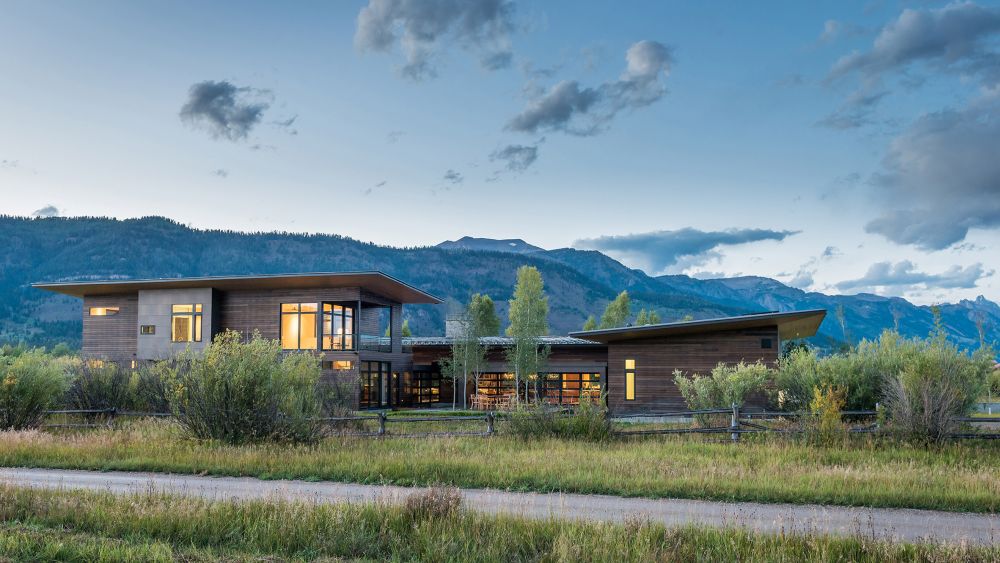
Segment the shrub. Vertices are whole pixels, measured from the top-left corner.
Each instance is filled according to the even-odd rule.
[[[733,404],[742,405],[748,396],[755,392],[763,391],[766,384],[772,378],[774,371],[761,362],[748,364],[743,362],[735,365],[718,364],[708,376],[697,374],[690,377],[684,375],[679,371],[674,372],[675,381],[689,408],[693,410],[700,410],[720,408],[728,408]],[[703,425],[707,425],[711,417],[699,416],[698,420]]]
[[[511,434],[526,439],[549,437],[593,441],[604,441],[611,437],[611,423],[607,416],[604,398],[594,400],[584,395],[576,407],[570,412],[547,406],[541,403],[527,404],[519,403],[517,408],[511,412],[505,426]]]
[[[130,408],[136,411],[148,413],[166,413],[171,411],[169,400],[170,391],[169,386],[176,376],[178,368],[178,362],[170,360],[141,365],[132,375],[129,383],[130,397]]]
[[[926,443],[941,443],[961,425],[956,419],[968,414],[986,388],[993,362],[991,350],[983,348],[970,356],[946,340],[942,333],[931,338],[918,341],[917,351],[900,371],[885,375],[884,401],[890,429],[905,437]]]
[[[129,409],[131,404],[130,383],[131,375],[129,371],[112,362],[99,363],[95,362],[75,361],[71,370],[73,377],[66,399],[68,407],[76,409]]]
[[[169,402],[172,410],[185,429],[195,438],[220,440],[232,444],[238,444],[268,441],[313,442],[322,436],[322,423],[316,419],[321,413],[321,401],[317,392],[320,373],[319,357],[311,354],[294,352],[283,355],[278,342],[265,339],[255,332],[249,341],[243,342],[240,332],[228,331],[219,335],[200,357],[189,353],[182,356],[168,375]]]
[[[68,378],[63,364],[56,361],[41,350],[19,350],[16,355],[0,354],[0,429],[12,429],[17,430],[34,427],[40,424],[44,416],[44,412],[56,405],[63,396],[68,386]]]
[[[431,487],[427,490],[409,495],[404,502],[403,509],[404,514],[414,523],[426,520],[446,518],[455,515],[460,511],[462,504],[462,497],[458,489],[453,487]]]
[[[1000,368],[996,368],[991,371],[989,378],[988,388],[989,392],[992,397],[996,398],[1000,397]]]
[[[841,421],[841,413],[846,402],[846,392],[841,388],[828,385],[823,389],[813,388],[813,399],[810,403],[810,412],[811,416],[805,419],[807,435],[811,437],[815,442],[830,446],[839,439],[843,439],[846,435],[846,429]]]

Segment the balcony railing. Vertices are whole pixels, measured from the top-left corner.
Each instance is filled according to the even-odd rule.
[[[390,337],[365,335],[359,335],[359,350],[379,352],[392,352],[392,342]]]

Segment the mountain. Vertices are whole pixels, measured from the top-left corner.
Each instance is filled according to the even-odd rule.
[[[456,241],[445,241],[435,246],[438,248],[449,250],[479,250],[484,251],[507,252],[522,254],[538,252],[544,252],[544,249],[530,244],[521,239],[494,239],[465,236]]]
[[[25,341],[33,344],[80,343],[80,301],[29,287],[32,282],[116,278],[144,278],[330,271],[380,270],[449,301],[466,302],[473,292],[492,295],[503,318],[513,289],[517,268],[524,264],[536,266],[543,276],[550,301],[550,333],[563,334],[580,328],[588,314],[600,315],[608,301],[625,288],[630,292],[636,312],[641,307],[655,309],[666,322],[684,317],[705,318],[774,310],[825,308],[830,312],[815,343],[830,348],[846,340],[877,336],[883,329],[896,326],[906,335],[926,335],[934,325],[932,309],[915,305],[904,300],[871,295],[835,296],[804,292],[768,278],[749,277],[703,280],[682,276],[651,277],[598,252],[569,249],[544,250],[518,239],[498,240],[465,237],[433,247],[405,248],[385,247],[335,235],[193,229],[162,217],[121,220],[91,217],[34,219],[4,216],[0,222],[0,341]],[[979,343],[979,325],[989,341],[1000,339],[1000,306],[981,298],[940,307],[942,321],[954,341],[971,346]],[[445,306],[408,306],[405,313],[415,334],[443,334]],[[839,322],[837,310],[843,310],[844,325]]]

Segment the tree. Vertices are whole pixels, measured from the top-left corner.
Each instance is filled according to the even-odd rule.
[[[682,318],[679,319],[679,322],[689,322],[694,320],[694,319],[693,315],[689,314],[685,314]]]
[[[654,310],[650,310],[648,317],[648,324],[660,324],[662,321],[660,315]]]
[[[616,328],[625,326],[631,314],[630,309],[630,299],[627,291],[622,291],[615,299],[608,304],[600,320],[600,328],[605,329]]]
[[[506,331],[513,341],[506,353],[508,362],[515,375],[515,389],[520,390],[520,380],[537,374],[543,370],[550,350],[541,346],[540,337],[548,333],[547,317],[549,310],[548,299],[544,292],[544,285],[539,271],[534,266],[523,266],[518,269],[513,297],[509,302],[509,317],[510,323]]]
[[[635,322],[635,326],[644,326],[649,324],[648,314],[647,310],[643,307],[637,315]]]
[[[411,337],[412,333],[409,324],[408,319],[404,319],[401,328],[401,337]]]
[[[496,312],[495,304],[489,295],[483,295],[476,293],[471,298],[467,310],[471,327],[476,335],[480,337],[485,336],[496,336],[500,335],[501,325],[500,319]]]
[[[581,330],[588,331],[595,330],[598,326],[596,321],[594,315],[590,315],[585,322]]]

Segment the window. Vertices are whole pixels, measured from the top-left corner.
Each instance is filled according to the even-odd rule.
[[[314,303],[293,303],[280,305],[281,319],[280,323],[282,348],[286,350],[297,350],[316,349],[318,344],[317,333],[317,321],[318,305]]]
[[[111,316],[119,314],[120,308],[118,307],[90,307],[89,312],[89,316]]]
[[[581,397],[587,397],[593,401],[599,400],[601,393],[601,373],[549,373],[544,375],[544,395],[546,403],[561,405],[575,405],[579,404]]]
[[[327,370],[348,371],[353,369],[353,362],[348,360],[336,360],[332,361],[322,361],[322,368]]]
[[[140,325],[140,334],[145,335],[155,335],[155,325]]]
[[[173,304],[171,311],[171,338],[172,342],[202,342],[202,318],[203,308],[202,304]]]
[[[330,303],[323,303],[323,325],[322,329],[324,350],[354,350],[354,307]]]
[[[389,362],[361,362],[360,373],[360,391],[359,404],[361,408],[376,408],[387,404],[389,400],[389,391],[387,387],[387,380],[390,374],[391,368]]]
[[[630,401],[635,400],[635,359],[625,359],[625,366],[626,371],[625,376],[625,400]]]
[[[761,348],[764,349],[771,349],[772,347],[772,339],[768,338],[765,338],[761,339]]]

